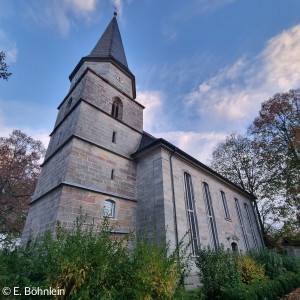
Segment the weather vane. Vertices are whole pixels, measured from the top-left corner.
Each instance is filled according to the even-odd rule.
[[[117,16],[118,7],[115,5],[113,5],[114,11],[114,15]]]

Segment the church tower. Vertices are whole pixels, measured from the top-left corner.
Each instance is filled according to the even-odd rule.
[[[23,242],[27,240],[31,229],[34,238],[48,229],[54,230],[57,220],[66,228],[72,228],[80,207],[96,224],[101,222],[101,217],[105,214],[119,223],[119,233],[126,233],[136,226],[136,162],[130,157],[139,146],[143,131],[143,106],[135,100],[136,94],[135,77],[129,70],[115,13],[113,18],[90,54],[81,59],[69,77],[71,84],[69,92],[58,107],[58,114],[47,151],[38,183],[33,197],[30,204],[30,208],[22,238]]]

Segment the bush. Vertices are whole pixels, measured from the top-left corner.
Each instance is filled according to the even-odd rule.
[[[8,248],[0,250],[0,286],[6,286],[11,287],[18,286],[21,294],[25,287],[38,287],[45,289],[50,287],[64,289],[65,293],[64,299],[171,299],[175,290],[180,286],[181,277],[187,267],[186,262],[181,256],[185,251],[181,244],[178,250],[171,251],[168,244],[152,242],[148,240],[129,240],[129,236],[117,239],[111,231],[116,228],[112,228],[106,219],[98,229],[93,226],[85,226],[85,217],[79,216],[74,224],[74,229],[70,232],[59,226],[55,238],[50,232],[23,247],[17,247],[13,250]],[[18,299],[27,299],[23,292],[24,297],[19,295]]]
[[[254,283],[250,285],[242,285],[235,287],[231,288],[227,288],[222,291],[221,299],[224,300],[273,300],[277,299],[285,294],[290,292],[294,289],[300,285],[300,279],[298,275],[293,273],[289,273],[279,277],[275,280],[265,279],[261,281]]]
[[[248,285],[256,281],[263,279],[265,271],[264,270],[264,266],[257,265],[257,264],[254,259],[246,255],[239,258],[237,264],[238,269],[241,275],[241,278],[242,282]]]
[[[203,291],[208,299],[220,299],[221,292],[223,288],[228,287],[238,286],[241,280],[240,275],[237,269],[237,256],[229,251],[225,251],[223,244],[215,250],[212,250],[210,247],[204,248],[199,251],[197,259],[196,264],[199,270],[199,276],[200,280],[203,285]]]
[[[271,277],[269,278],[273,279],[283,274],[284,272],[283,262],[282,258],[280,254],[276,253],[276,251],[265,248],[261,248],[258,252],[253,251],[249,253],[250,257],[251,257],[261,265],[265,267],[265,275]]]
[[[283,262],[283,266],[285,270],[290,271],[297,274],[300,274],[300,259],[293,256],[291,256],[286,254],[282,254],[281,257]]]

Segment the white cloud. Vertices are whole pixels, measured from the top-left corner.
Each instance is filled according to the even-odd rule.
[[[141,104],[145,106],[144,113],[144,130],[146,131],[153,132],[155,131],[162,126],[162,120],[163,120],[162,116],[163,98],[164,98],[163,94],[159,91],[139,91],[138,89],[137,96],[137,101],[141,103]]]
[[[285,31],[268,41],[264,50],[258,55],[252,58],[242,57],[232,65],[220,70],[216,75],[208,79],[200,84],[198,90],[192,92],[187,95],[189,109],[197,109],[199,115],[208,120],[214,118],[214,122],[219,126],[226,123],[231,122],[238,124],[240,121],[248,124],[258,112],[261,102],[267,100],[276,93],[286,91],[293,88],[299,88],[300,82],[300,25]]]
[[[157,137],[161,137],[172,143],[182,150],[200,161],[204,163],[208,163],[213,149],[217,143],[226,137],[226,133],[208,132],[202,132],[202,133],[191,131],[186,132],[184,131],[173,131],[169,132],[162,132],[154,134]]]
[[[51,0],[46,2],[42,1],[35,0],[28,3],[25,7],[25,14],[30,18],[40,27],[52,29],[58,29],[60,33],[64,36],[68,34],[71,28],[76,26],[76,19],[84,18],[88,23],[96,17],[95,13],[99,0]]]
[[[0,30],[0,50],[5,52],[6,56],[5,62],[9,64],[10,63],[14,63],[15,61],[16,63],[18,50],[15,42],[10,39],[5,32],[1,29]]]

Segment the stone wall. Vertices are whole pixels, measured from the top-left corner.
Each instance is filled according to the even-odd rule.
[[[111,225],[114,225],[117,232],[128,232],[135,229],[136,217],[136,201],[125,200],[118,197],[111,196],[69,186],[64,186],[61,196],[61,200],[59,206],[57,218],[66,229],[73,229],[74,222],[79,215],[80,209],[83,215],[87,214],[86,224],[93,224],[97,226],[101,225],[103,218],[103,209],[105,200],[111,200],[115,202],[115,217],[110,219]]]
[[[69,163],[66,175],[65,181],[69,183],[77,184],[88,188],[95,189],[109,193],[117,194],[125,197],[136,198],[136,163],[123,157],[107,151],[94,145],[75,138],[73,144],[69,159]],[[114,169],[114,178],[111,180],[111,173]]]
[[[105,112],[111,114],[112,107],[112,103],[115,97],[117,97],[122,101],[123,105],[122,122],[128,125],[134,129],[142,133],[143,129],[143,107],[135,101],[127,97],[112,86],[107,83],[100,77],[90,71],[87,71],[86,75],[86,85],[85,85],[82,97],[83,99],[99,108]]]
[[[22,243],[25,243],[28,239],[30,235],[34,239],[37,235],[41,235],[48,229],[52,231],[54,230],[56,222],[58,210],[60,199],[62,192],[62,187],[60,187],[45,195],[39,200],[31,204],[28,216],[27,217],[25,226],[23,231],[22,238]]]
[[[111,63],[109,62],[93,62],[85,61],[77,72],[75,76],[73,78],[71,82],[71,88],[74,86],[78,79],[83,73],[87,68],[91,68],[93,70],[98,74],[112,83],[118,88],[126,93],[129,97],[133,97],[132,85],[132,81],[131,78],[121,71]],[[121,82],[117,80],[117,76],[118,77],[122,78]]]
[[[75,134],[88,140],[98,145],[116,153],[129,157],[137,148],[139,144],[141,137],[141,133],[133,130],[124,124],[115,119],[108,115],[98,110],[94,107],[89,105],[88,103],[82,102],[76,130]],[[115,142],[112,141],[113,132],[115,132]]]

